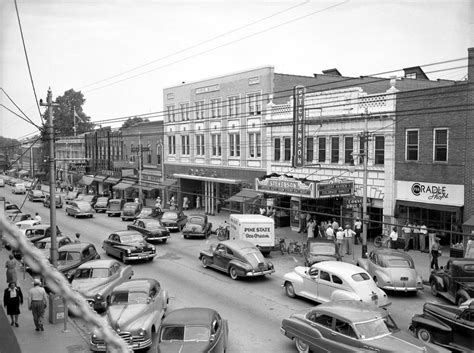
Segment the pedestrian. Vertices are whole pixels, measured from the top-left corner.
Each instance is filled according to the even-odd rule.
[[[12,254],[10,254],[5,266],[7,270],[6,271],[6,282],[9,283],[13,282],[17,283],[17,277],[16,266],[17,262]]]
[[[356,218],[355,222],[354,223],[354,229],[356,234],[355,243],[358,244],[359,242],[362,243],[362,237],[361,239],[362,229],[362,223],[360,220],[360,218]]]
[[[316,221],[311,217],[308,222],[307,225],[307,233],[308,239],[310,238],[314,238],[315,236]]]
[[[428,252],[428,250],[426,246],[426,240],[428,233],[428,231],[426,226],[423,222],[419,229],[419,238],[420,242],[419,243],[420,247],[420,251],[424,252]]]
[[[325,238],[326,236],[327,223],[325,221],[321,221],[320,224],[318,231],[319,229],[319,235],[321,238]]]
[[[43,221],[42,220],[41,216],[36,212],[35,215],[34,220],[35,220],[39,222]]]
[[[339,257],[342,257],[344,240],[344,231],[342,227],[339,227],[336,233],[336,252]]]
[[[9,283],[8,288],[5,289],[3,302],[7,310],[7,315],[10,315],[11,319],[11,326],[19,327],[18,321],[18,317],[20,313],[20,305],[23,305],[23,295],[21,289],[15,284],[17,283],[13,281]]]
[[[389,245],[390,248],[397,249],[397,243],[398,237],[397,228],[395,225],[392,229],[392,230],[389,237],[390,242]]]
[[[183,210],[188,210],[189,204],[189,200],[187,196],[184,196],[183,199]]]
[[[402,229],[403,236],[404,240],[404,251],[409,251],[410,243],[412,236],[412,227],[410,227],[409,221],[406,221],[404,226]]]
[[[327,226],[325,234],[326,234],[326,238],[329,240],[331,240],[335,241],[334,235],[335,237],[334,230],[335,229],[333,229],[331,224],[327,224],[329,225]]]
[[[77,232],[75,234],[75,241],[73,242],[78,243],[82,242],[80,240],[80,234],[81,233]]]
[[[265,215],[266,211],[264,207],[262,205],[259,210],[260,214],[261,215]]]
[[[161,200],[160,196],[158,196],[155,201],[155,206],[161,213]]]
[[[197,210],[201,209],[201,198],[198,194],[198,196],[196,196],[196,209],[199,209]]]
[[[34,279],[34,287],[30,289],[28,299],[28,307],[32,312],[35,326],[37,331],[44,331],[43,320],[44,322],[44,315],[48,300],[46,292],[42,286],[39,279]]]
[[[175,210],[176,206],[176,204],[175,199],[173,194],[170,198],[169,202],[170,206],[170,210]]]
[[[440,238],[438,237],[436,237],[431,249],[431,257],[432,257],[430,265],[430,269],[433,269],[433,267],[436,271],[439,270],[438,258],[440,255],[440,243],[439,245]]]
[[[350,228],[350,225],[346,225],[344,232],[344,247],[347,255],[352,255],[353,249],[353,242],[356,235],[356,232]]]
[[[302,212],[300,212],[300,228],[298,232],[298,233],[302,233],[305,232],[306,228],[306,213]]]
[[[340,228],[338,223],[336,219],[337,218],[332,218],[332,226],[334,230],[338,230]]]
[[[412,227],[413,250],[420,250],[419,235],[419,228],[416,222],[414,222],[413,225],[408,225]]]

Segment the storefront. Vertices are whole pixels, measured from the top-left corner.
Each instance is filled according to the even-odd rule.
[[[80,188],[83,188],[84,191],[82,192],[87,193],[96,193],[92,184],[94,181],[94,176],[90,175],[82,175],[81,179],[78,182]]]
[[[261,201],[263,197],[263,194],[249,189],[243,189],[237,193],[224,201],[223,209],[230,211],[231,213],[250,214],[258,213],[258,209],[261,205]]]
[[[127,202],[129,202],[134,201],[134,200],[136,196],[134,192],[134,186],[136,185],[136,181],[132,179],[121,179],[119,183],[113,186],[112,188],[114,192],[114,198],[119,198],[123,199]]]
[[[455,251],[463,248],[463,244],[468,240],[463,239],[462,231],[464,198],[464,185],[448,184],[441,184],[421,182],[396,181],[396,199],[395,214],[399,221],[399,225],[402,226],[407,222],[420,226],[424,224],[428,229],[429,233],[441,238],[441,245],[450,245],[451,256],[457,256],[460,251]],[[431,236],[429,245],[432,241]]]

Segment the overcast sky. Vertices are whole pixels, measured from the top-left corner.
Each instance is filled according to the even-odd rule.
[[[420,65],[467,57],[467,48],[474,45],[473,8],[469,0],[384,1],[376,0],[305,1],[291,0],[189,1],[175,0],[17,0],[18,8],[37,97],[45,99],[48,87],[52,89],[54,98],[71,89],[83,91],[86,101],[83,111],[95,121],[162,111],[162,88],[268,65],[274,66],[275,72],[310,76],[330,68],[336,68],[345,76],[370,75]],[[40,120],[29,75],[13,0],[0,0],[0,85],[13,101],[37,124]],[[0,136],[19,138],[35,132],[35,128],[0,106]],[[457,80],[465,78],[467,71],[467,60],[423,68],[431,80],[439,78]],[[4,93],[0,91],[0,103],[17,112]]]

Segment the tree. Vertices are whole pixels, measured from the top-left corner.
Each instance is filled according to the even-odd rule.
[[[134,118],[128,118],[122,125],[120,129],[123,129],[131,127],[143,122],[147,122],[149,121],[148,118],[136,117],[132,117]]]
[[[90,122],[90,118],[83,111],[82,107],[85,102],[84,96],[81,92],[77,92],[72,89],[70,89],[61,96],[58,96],[54,101],[59,105],[53,107],[53,122],[55,129],[55,133],[56,137],[74,136],[74,108],[78,117],[76,119],[76,133],[79,134],[93,130],[95,123]],[[48,112],[46,110],[43,117],[47,123],[48,120]]]

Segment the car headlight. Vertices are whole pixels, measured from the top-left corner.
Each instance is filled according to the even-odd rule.
[[[128,256],[129,255],[131,254],[131,249],[127,249],[126,251]]]
[[[146,336],[146,330],[142,329],[139,329],[138,331],[138,335],[142,337]]]
[[[98,301],[102,301],[103,300],[103,296],[100,294],[96,294],[95,298],[97,302]]]

